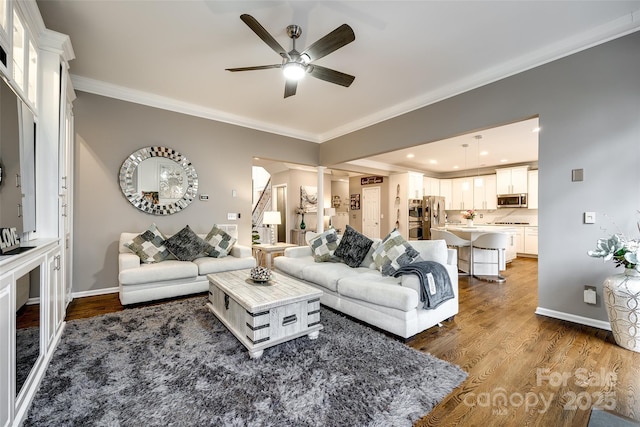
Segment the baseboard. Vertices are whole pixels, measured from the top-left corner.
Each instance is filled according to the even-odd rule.
[[[593,327],[605,330],[611,331],[611,327],[609,321],[603,321],[585,317],[579,316],[572,314],[548,309],[540,307],[537,307],[535,313],[544,316],[558,319],[568,321],[575,323]]]
[[[77,292],[72,292],[72,299],[92,296],[104,295],[109,294],[116,293],[120,292],[118,287],[114,287],[112,288],[106,288],[94,290],[85,291]]]

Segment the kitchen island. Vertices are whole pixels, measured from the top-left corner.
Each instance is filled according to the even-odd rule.
[[[516,239],[517,229],[512,227],[496,226],[491,225],[465,226],[461,224],[448,224],[443,227],[437,227],[434,229],[448,231],[464,239],[472,241],[480,235],[486,233],[505,233],[508,237],[507,242],[507,246],[503,249],[503,253],[500,257],[500,262],[498,267],[492,263],[497,263],[497,252],[489,250],[483,250],[478,248],[474,248],[473,259],[473,274],[477,276],[498,276],[500,271],[506,270],[506,264],[512,261],[516,256]],[[468,259],[469,248],[460,248],[461,254],[461,258]]]

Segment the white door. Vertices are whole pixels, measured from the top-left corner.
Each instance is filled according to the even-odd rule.
[[[363,234],[370,238],[380,238],[380,187],[366,187],[362,189],[362,198],[361,202],[362,214],[362,226]]]

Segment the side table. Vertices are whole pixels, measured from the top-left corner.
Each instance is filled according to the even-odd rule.
[[[256,258],[258,265],[262,265],[262,261],[265,260],[265,267],[272,269],[272,259],[274,255],[282,255],[285,249],[291,247],[295,247],[299,245],[284,243],[277,243],[275,244],[258,244],[252,245],[253,256]]]
[[[299,246],[305,246],[307,245],[306,238],[306,232],[308,231],[315,232],[315,230],[303,229],[292,229],[291,232],[291,241]]]

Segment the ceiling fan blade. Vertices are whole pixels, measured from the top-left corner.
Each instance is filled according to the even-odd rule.
[[[277,53],[284,58],[290,58],[287,52],[267,31],[257,20],[250,15],[246,14],[242,14],[240,18],[244,23],[270,47]]]
[[[263,70],[266,69],[281,68],[283,64],[273,64],[275,65],[254,66],[247,67],[231,68],[225,70],[233,72],[242,71]]]
[[[316,78],[332,83],[340,85],[345,87],[349,87],[355,79],[355,76],[350,75],[324,67],[316,65],[310,65],[311,70],[309,72],[310,75]]]
[[[286,80],[285,85],[284,99],[285,98],[295,95],[296,94],[297,86],[297,81],[293,80]]]
[[[355,35],[351,27],[347,24],[343,24],[311,45],[302,52],[301,56],[306,54],[310,59],[312,61],[319,59],[348,44],[355,40]]]

